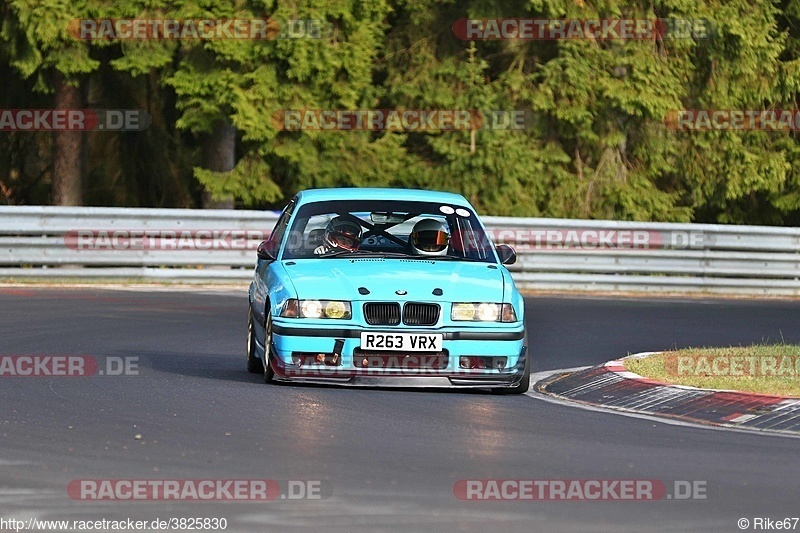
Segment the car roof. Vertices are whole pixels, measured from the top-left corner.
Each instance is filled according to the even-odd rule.
[[[414,189],[390,188],[328,188],[324,189],[308,189],[298,193],[298,205],[322,201],[339,200],[392,200],[421,201],[456,205],[466,207],[471,207],[468,201],[460,194],[446,192]]]

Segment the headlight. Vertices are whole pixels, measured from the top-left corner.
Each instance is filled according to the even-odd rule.
[[[453,303],[451,313],[451,320],[455,321],[514,322],[518,321],[512,304],[481,303]]]
[[[317,318],[340,319],[351,319],[351,303],[347,301],[315,300],[306,300],[288,299],[284,305],[280,316],[286,318]]]
[[[328,301],[324,307],[324,314],[327,318],[336,319],[340,319],[345,318],[345,314],[349,319],[350,312],[349,308],[349,304],[341,301]]]
[[[305,300],[300,303],[301,312],[301,316],[307,318],[322,318],[323,314],[323,310],[321,302],[316,300]]]

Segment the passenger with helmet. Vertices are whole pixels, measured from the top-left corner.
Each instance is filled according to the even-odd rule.
[[[343,216],[337,216],[329,221],[325,229],[323,237],[323,244],[314,249],[314,255],[322,255],[332,251],[341,251],[354,252],[359,249],[361,242],[361,237],[362,227],[355,219]]]
[[[443,256],[447,254],[450,241],[450,235],[446,223],[432,218],[427,218],[419,221],[415,224],[409,238],[409,247],[413,255],[430,256]]]

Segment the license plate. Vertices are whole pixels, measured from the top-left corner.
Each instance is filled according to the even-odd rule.
[[[419,351],[435,352],[442,351],[442,334],[393,333],[373,333],[361,332],[361,350],[378,350],[405,351],[412,352]]]

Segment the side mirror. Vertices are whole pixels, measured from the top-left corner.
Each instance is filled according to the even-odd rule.
[[[270,240],[265,240],[260,243],[257,249],[257,255],[259,260],[263,260],[272,261],[276,259],[273,253],[270,249]]]
[[[511,265],[515,263],[517,259],[517,255],[515,250],[512,246],[505,244],[501,244],[496,246],[496,251],[500,260],[501,264],[506,265]]]

